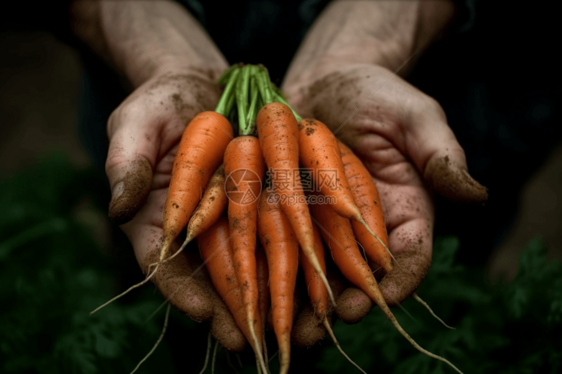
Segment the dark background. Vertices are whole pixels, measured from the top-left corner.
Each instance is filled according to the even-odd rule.
[[[559,49],[559,16],[552,5],[527,2],[496,3],[479,1],[476,5],[475,23],[467,32],[452,34],[425,53],[408,80],[439,101],[445,110],[450,124],[466,152],[471,174],[489,189],[490,198],[485,207],[469,207],[453,204],[436,196],[437,211],[436,236],[457,235],[462,246],[455,261],[487,272],[488,280],[502,273],[512,277],[517,270],[517,255],[529,240],[538,235],[542,236],[551,256],[560,258],[562,254],[562,180],[561,113],[560,109],[561,89]],[[54,151],[62,152],[73,166],[59,167],[79,180],[90,178],[98,182],[82,187],[94,203],[83,205],[76,219],[93,230],[97,248],[110,265],[105,264],[117,275],[117,290],[138,277],[132,250],[117,228],[107,220],[104,210],[110,199],[103,175],[92,168],[88,178],[72,170],[91,167],[93,161],[78,139],[80,88],[84,81],[84,55],[65,31],[67,22],[64,2],[43,3],[19,2],[0,14],[0,119],[0,166],[2,183],[6,187],[24,171],[56,164],[48,155]],[[264,63],[270,70],[274,81],[279,84],[289,62],[306,28],[306,17],[323,6],[322,2],[315,3],[317,8],[303,13],[296,2],[248,2],[227,5],[212,1],[205,8],[223,10],[205,22],[211,35],[230,62]],[[0,244],[18,233],[5,226]],[[200,336],[205,336],[204,326],[191,324]],[[111,107],[95,113],[103,121]],[[180,332],[170,332],[172,341],[182,340]],[[301,20],[287,21],[300,10]],[[41,189],[46,180],[40,180],[33,187]],[[262,48],[266,41],[279,49]],[[144,355],[151,343],[147,341],[142,347]],[[54,174],[43,178],[59,178],[55,167]],[[118,104],[119,94],[108,102]],[[103,127],[93,132],[103,136]],[[204,355],[204,346],[197,351]]]

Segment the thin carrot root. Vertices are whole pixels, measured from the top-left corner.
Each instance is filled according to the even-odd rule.
[[[336,338],[330,325],[327,318],[324,318],[323,323],[324,326],[328,332],[332,339],[336,347],[343,356],[353,365],[360,371],[365,374],[368,374],[359,366],[344,352]]]
[[[126,295],[128,293],[134,289],[139,287],[145,284],[151,279],[158,269],[157,265],[153,272],[148,275],[144,280],[132,286],[125,291],[109,300],[95,309],[89,313],[91,315],[95,313],[111,303]]]
[[[262,339],[263,343],[262,348],[262,353],[265,365],[269,373],[269,365],[268,365],[270,360],[268,358],[268,354],[266,342],[265,337],[265,330],[263,333]]]
[[[417,301],[423,305],[432,315],[432,316],[440,322],[441,322],[442,325],[449,329],[455,330],[455,328],[448,325],[439,317],[435,314],[431,307],[414,292],[412,295],[416,301]]]
[[[396,264],[398,263],[396,259],[389,249],[387,245],[381,240],[379,236],[374,233],[369,227],[361,216],[357,216],[359,217],[356,217],[356,220],[363,225],[368,232],[383,246],[394,261]]]
[[[203,374],[207,368],[210,355],[211,347],[212,343],[211,338],[212,336],[210,331],[208,334],[207,344],[207,348],[204,365],[202,369],[199,373],[199,374]]]
[[[280,365],[279,374],[287,374],[289,369],[290,363],[290,335],[286,334],[282,334],[283,340],[280,344],[279,349],[279,359]]]
[[[158,339],[155,344],[145,357],[141,360],[130,374],[134,373],[138,370],[142,363],[144,363],[152,354],[160,343],[167,329],[168,323],[171,304],[168,304],[165,316],[164,325],[161,333]]]
[[[279,350],[278,350],[270,357],[268,362],[270,362],[279,354]]]
[[[215,347],[214,348],[212,360],[211,367],[211,373],[213,374],[215,373],[215,369],[216,357],[218,349],[218,339],[215,343]]]
[[[256,362],[257,374],[261,374],[262,373],[261,366],[261,365],[257,357],[256,358]],[[266,374],[268,373],[263,373]]]
[[[322,269],[314,251],[312,249],[313,256],[307,256],[311,264],[314,268],[317,274],[319,275],[327,290],[330,300],[335,308],[336,307],[336,303],[335,298],[332,291],[327,279],[327,278]]]
[[[261,347],[257,338],[257,336],[254,327],[254,322],[253,324],[254,318],[253,313],[249,312],[248,313],[248,320],[250,331],[251,336],[254,342],[254,343],[257,359],[264,373],[267,373],[267,369],[264,360],[262,353]]]
[[[142,281],[130,287],[126,290],[120,294],[114,297],[90,312],[90,316],[103,308],[108,305],[124,296],[134,289],[139,287],[147,283],[154,275],[157,271],[160,265],[161,264],[166,262],[177,255],[184,248],[187,243],[187,238],[186,240],[180,249],[173,255],[166,260],[162,261],[162,259],[169,250],[172,242],[165,241],[163,245],[161,250],[160,261],[149,265],[148,268],[148,274],[146,278]],[[150,269],[155,266],[154,270],[150,273]]]
[[[398,322],[396,318],[392,313],[386,303],[377,303],[378,305],[386,316],[391,322],[394,326],[417,350],[426,355],[433,358],[443,362],[447,364],[456,371],[461,374],[464,374],[456,366],[446,359],[440,356],[428,351],[423,348],[417,343],[410,336],[401,326]]]
[[[173,259],[174,258],[184,250],[187,245],[188,244],[195,238],[188,234],[184,242],[178,250],[172,255],[165,259],[164,260],[165,253],[166,252],[162,251],[160,259],[158,262],[150,264],[149,269],[153,266],[159,267],[158,266],[167,262]]]

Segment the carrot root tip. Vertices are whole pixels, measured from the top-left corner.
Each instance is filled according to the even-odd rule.
[[[149,281],[151,279],[158,269],[157,265],[153,272],[148,275],[144,280],[132,286],[120,294],[114,297],[98,307],[89,313],[91,315],[95,313],[101,309],[115,301],[124,296],[128,293],[134,289],[139,287],[143,285]]]
[[[323,324],[326,329],[331,337],[336,347],[341,354],[353,365],[360,371],[365,374],[368,374],[358,365],[344,352],[336,338],[330,325],[327,318],[323,318]]]
[[[199,374],[203,374],[207,368],[210,355],[211,348],[212,344],[212,339],[211,341],[212,336],[210,330],[208,334],[207,345],[207,349],[205,358],[204,365],[202,369],[199,373]]]
[[[158,346],[162,340],[167,329],[168,323],[171,304],[168,304],[166,311],[163,329],[162,330],[160,335],[155,344],[152,348],[147,354],[137,365],[130,374],[132,374],[136,372],[142,364],[143,363],[149,358]]]
[[[429,305],[414,292],[412,295],[416,301],[417,301],[421,304],[430,312],[432,316],[436,319],[445,327],[452,330],[455,330],[455,328],[448,325],[439,317],[437,316]]]
[[[398,263],[396,259],[386,244],[381,240],[379,236],[374,233],[369,227],[362,217],[358,216],[360,217],[357,217],[357,221],[362,224],[373,237],[384,247],[387,252],[391,257],[395,263]]]

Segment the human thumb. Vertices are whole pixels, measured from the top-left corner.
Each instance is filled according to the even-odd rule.
[[[145,202],[151,188],[153,171],[150,160],[154,162],[156,152],[153,146],[142,133],[142,128],[122,123],[112,126],[112,122],[117,120],[113,115],[108,126],[110,135],[110,142],[106,166],[106,173],[110,184],[112,196],[109,208],[109,217],[116,223],[120,225],[125,224],[133,218]]]
[[[468,171],[465,153],[446,121],[445,114],[437,103],[435,110],[427,110],[415,116],[415,120],[406,137],[406,144],[409,155],[423,175],[427,183],[437,192],[449,200],[458,202],[480,204],[486,203],[488,196],[487,189],[471,177]]]

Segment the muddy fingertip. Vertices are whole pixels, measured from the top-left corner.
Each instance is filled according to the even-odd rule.
[[[322,320],[315,316],[312,306],[309,304],[303,309],[294,325],[292,335],[292,342],[296,345],[303,348],[308,348],[313,346],[320,341],[323,340],[326,334],[326,330],[322,325]]]
[[[395,267],[393,271],[385,276],[382,280],[379,285],[386,302],[391,307],[399,304],[412,294],[419,286],[427,274],[432,260],[419,251],[412,250],[412,251],[402,253],[397,256],[397,263],[400,265]]]
[[[336,315],[346,324],[354,324],[359,322],[366,316],[373,306],[373,302],[364,292],[357,288],[351,287],[344,291],[337,301]]]
[[[433,189],[449,200],[457,202],[477,204],[484,204],[488,198],[488,193],[487,189],[471,177],[467,171],[459,167],[453,163],[449,156],[433,157],[428,163],[425,169],[424,176],[425,180],[433,187]]]
[[[117,182],[112,189],[112,197],[109,208],[109,218],[118,225],[124,224],[133,219],[146,200],[151,189],[152,177],[152,169],[147,159],[141,158],[130,163],[129,168],[123,180]]]

